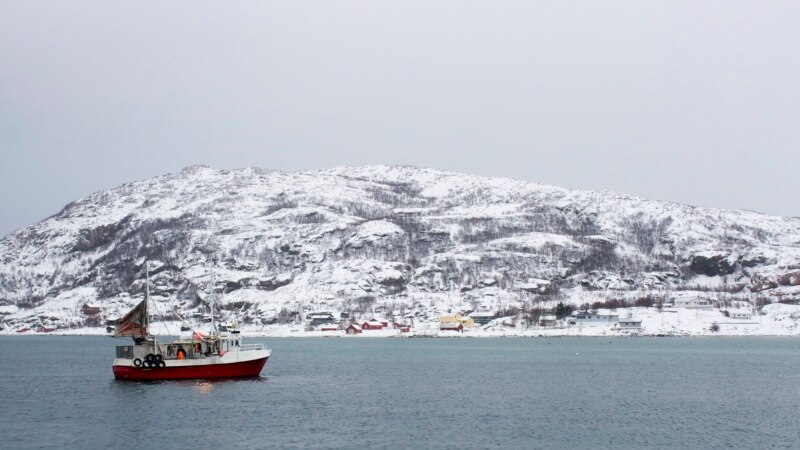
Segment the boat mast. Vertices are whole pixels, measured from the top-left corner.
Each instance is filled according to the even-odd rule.
[[[145,334],[148,334],[149,316],[148,306],[149,298],[149,261],[145,262],[146,281],[145,304],[145,313],[144,322]]]
[[[145,335],[149,334],[148,328],[150,323],[148,306],[150,294],[149,283],[149,261],[146,261],[145,264],[146,279],[145,302]],[[160,353],[156,336],[153,333],[152,337],[153,341],[153,351],[156,355]]]
[[[216,262],[215,260],[212,266],[211,275],[211,297],[210,302],[211,316],[211,320],[212,332],[216,332],[215,316],[215,305],[216,299],[214,270]]]

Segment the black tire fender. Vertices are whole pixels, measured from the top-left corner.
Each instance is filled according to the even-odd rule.
[[[142,366],[142,360],[139,358],[135,358],[133,361],[133,365],[138,368]]]

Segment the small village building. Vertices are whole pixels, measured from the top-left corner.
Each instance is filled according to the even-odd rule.
[[[368,322],[376,322],[381,324],[383,328],[388,328],[390,325],[390,323],[386,318],[376,317],[375,316],[370,318]]]
[[[606,313],[602,313],[596,310],[592,310],[588,311],[580,311],[574,312],[568,323],[573,325],[577,324],[582,325],[597,325],[616,324],[618,321],[618,314]]]
[[[467,317],[462,316],[459,312],[454,315],[446,315],[440,316],[439,322],[440,326],[444,324],[452,323],[461,324],[463,328],[472,328],[475,323],[472,317],[467,316]]]
[[[676,308],[699,309],[713,309],[714,307],[713,301],[709,299],[697,297],[684,297],[680,298],[674,298],[674,305]]]
[[[553,327],[557,325],[558,321],[557,317],[554,315],[542,315],[539,319],[539,325],[543,327]]]
[[[85,303],[82,308],[82,310],[83,314],[88,315],[95,315],[100,313],[101,309],[99,305],[92,303]]]
[[[371,330],[380,330],[384,329],[384,325],[380,322],[375,320],[369,320],[371,321],[364,322],[361,326],[362,330],[366,331]]]
[[[472,312],[469,316],[473,321],[475,323],[479,325],[486,325],[492,320],[496,318],[496,313],[492,312]]]
[[[728,316],[730,319],[747,320],[751,320],[752,318],[752,314],[750,311],[744,310],[728,310]]]
[[[535,279],[530,279],[525,283],[516,283],[515,287],[520,290],[536,294],[546,294],[552,292],[552,284],[549,280]]]
[[[620,318],[618,322],[618,327],[621,329],[641,329],[641,325],[642,323],[641,319],[627,318]]]
[[[338,326],[334,325],[323,325],[320,329],[320,331],[338,331]]]
[[[396,321],[392,323],[392,328],[396,330],[398,330],[402,333],[406,333],[410,332],[411,328],[411,323],[407,321],[399,322]]]
[[[345,329],[346,334],[350,335],[355,334],[361,334],[362,332],[362,327],[357,324],[351,324]]]
[[[464,328],[463,324],[459,322],[447,322],[449,323],[444,323],[440,324],[440,331],[448,331],[463,332]]]
[[[336,320],[332,313],[326,312],[317,312],[306,315],[306,319],[309,321],[309,325],[314,326],[336,323]]]

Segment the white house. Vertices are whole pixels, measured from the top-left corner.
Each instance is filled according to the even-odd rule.
[[[714,307],[713,301],[709,299],[697,297],[684,297],[680,298],[674,298],[674,305],[676,308],[699,309],[713,309]]]
[[[557,325],[557,317],[554,315],[542,315],[539,319],[539,325],[545,327],[552,327]]]
[[[641,329],[642,319],[626,318],[620,318],[618,322],[618,328],[623,329]]]
[[[572,325],[615,325],[618,321],[618,314],[600,312],[596,310],[592,310],[588,311],[574,311],[568,322]]]
[[[738,309],[736,310],[727,310],[729,319],[751,320],[752,316],[751,312],[747,310]]]

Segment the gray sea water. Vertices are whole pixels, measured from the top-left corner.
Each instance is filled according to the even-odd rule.
[[[800,338],[435,339],[339,338],[250,339],[267,342],[274,352],[260,378],[237,381],[117,382],[112,375],[113,346],[127,342],[103,337],[0,337],[0,448],[70,448],[93,449],[128,448],[496,448],[800,448]]]

